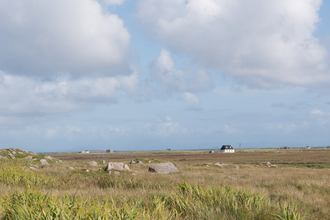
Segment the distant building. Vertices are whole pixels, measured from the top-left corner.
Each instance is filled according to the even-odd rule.
[[[280,149],[291,149],[291,147],[285,146],[283,147],[278,148]]]
[[[327,148],[330,148],[330,146],[327,146]]]
[[[89,150],[85,150],[85,153],[90,153],[90,151]]]
[[[209,151],[209,153],[214,153],[213,149],[212,151]]]
[[[232,146],[233,145],[223,145],[220,150],[220,153],[234,153],[235,152]]]
[[[108,149],[107,151],[106,149],[106,153],[113,153],[113,150],[112,149]]]
[[[81,151],[78,153],[87,153],[85,151]]]
[[[306,149],[310,149],[311,147],[310,146],[306,146]]]
[[[171,149],[166,149],[167,151],[171,151]]]

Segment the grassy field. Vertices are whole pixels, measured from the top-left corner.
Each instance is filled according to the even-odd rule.
[[[234,154],[222,154],[218,153],[210,154],[206,151],[135,152],[108,154],[50,154],[54,159],[48,160],[50,166],[40,166],[39,160],[46,155],[33,155],[38,160],[24,159],[27,154],[15,154],[16,159],[0,159],[0,216],[4,219],[304,219],[330,219],[330,149],[292,149],[288,150],[268,149],[250,149]],[[165,174],[148,173],[149,164],[171,161],[180,171],[179,173]],[[108,174],[105,170],[106,165],[102,164],[103,160],[110,162],[123,162],[129,165],[130,171],[121,171],[120,175]],[[132,160],[141,160],[145,164],[128,164]],[[95,161],[100,165],[94,166],[88,165],[88,161]],[[267,162],[277,165],[277,168],[265,166]],[[213,164],[217,162],[224,165],[220,167]],[[9,155],[4,149],[1,155]],[[67,166],[72,166],[76,170],[69,170]],[[29,168],[33,166],[36,170]]]

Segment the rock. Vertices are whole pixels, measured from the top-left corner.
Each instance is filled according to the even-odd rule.
[[[59,163],[60,161],[60,163],[64,161],[60,160],[58,160]]]
[[[206,165],[206,167],[209,167],[209,165]]]
[[[9,159],[7,157],[3,156],[0,155],[0,159]]]
[[[24,154],[22,152],[18,152],[18,154]]]
[[[89,170],[87,169],[82,169],[82,171],[89,172]]]
[[[33,170],[38,170],[34,167],[28,167]]]
[[[112,162],[108,163],[108,164],[106,168],[107,171],[114,169],[117,170],[123,170],[124,168],[124,164],[119,162]]]
[[[105,164],[107,162],[104,160],[103,159],[102,164]]]
[[[135,163],[139,164],[143,164],[143,162],[139,160]]]
[[[132,160],[131,159],[130,164],[135,164],[135,162],[136,161]]]
[[[32,159],[32,156],[28,156],[26,157],[24,158],[26,159]]]
[[[98,165],[97,162],[93,161],[87,163],[92,166],[97,166]]]
[[[149,172],[164,173],[179,172],[179,171],[173,164],[169,162],[170,163],[164,163],[154,164],[149,167]]]
[[[114,174],[116,175],[120,175],[120,172],[119,171],[115,171]]]
[[[220,167],[225,166],[227,166],[227,164],[221,164],[217,162],[218,163],[213,164]]]
[[[125,164],[124,166],[124,170],[130,171],[130,170],[129,166]]]
[[[151,161],[148,162],[151,163]]]
[[[33,160],[37,160],[37,158],[33,158]]]
[[[76,169],[70,166],[66,167],[71,170],[75,170]]]
[[[100,167],[98,171],[101,172],[102,171]]]
[[[268,162],[265,164],[269,167],[271,167],[271,163],[269,162]]]
[[[31,164],[29,165],[37,168],[39,167],[36,165],[31,165]]]
[[[50,156],[44,156],[45,160],[46,159],[52,160],[53,158]]]
[[[111,175],[111,171],[109,171],[108,174]]]
[[[14,154],[8,153],[9,156],[13,159],[15,159],[15,156],[12,155]]]
[[[236,169],[239,169],[239,166],[236,166]]]
[[[45,159],[41,159],[40,161],[41,165],[49,165],[49,164]]]

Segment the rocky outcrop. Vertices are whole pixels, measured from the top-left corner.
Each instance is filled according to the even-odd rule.
[[[173,164],[169,162],[170,163],[164,163],[154,164],[149,167],[149,172],[164,173],[166,173],[179,172],[179,171]]]

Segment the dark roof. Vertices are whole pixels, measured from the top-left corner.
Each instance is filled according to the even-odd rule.
[[[232,145],[223,145],[221,148],[221,150],[229,149],[233,149]]]

